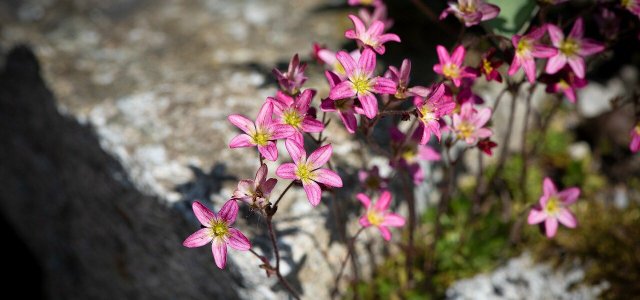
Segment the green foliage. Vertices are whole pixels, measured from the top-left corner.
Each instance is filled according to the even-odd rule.
[[[532,0],[489,0],[488,2],[500,6],[501,12],[497,18],[487,21],[486,24],[493,29],[495,33],[503,35],[509,38],[523,29],[526,24],[531,18],[537,7],[536,2]]]

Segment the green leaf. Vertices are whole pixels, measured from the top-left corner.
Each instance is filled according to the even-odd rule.
[[[491,3],[499,6],[501,10],[499,15],[497,18],[487,21],[486,24],[493,29],[495,33],[502,35],[509,38],[513,35],[520,32],[532,17],[537,7],[536,1],[532,0],[487,0]]]

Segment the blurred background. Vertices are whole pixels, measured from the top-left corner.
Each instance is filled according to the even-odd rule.
[[[226,144],[236,133],[225,118],[232,112],[254,117],[265,98],[275,94],[277,86],[270,69],[284,69],[295,52],[309,63],[307,87],[318,89],[320,97],[326,97],[329,89],[311,55],[314,41],[332,50],[356,48],[342,36],[352,25],[346,15],[358,11],[337,0],[187,0],[163,1],[135,0],[5,0],[0,5],[0,224],[10,258],[20,262],[6,286],[11,289],[29,281],[31,289],[18,291],[27,298],[52,299],[279,299],[287,296],[273,278],[267,278],[254,256],[230,250],[231,265],[224,272],[215,268],[209,249],[185,249],[181,242],[198,226],[189,208],[193,199],[207,200],[216,210],[231,195],[238,179],[253,178],[256,163],[247,151],[230,151]],[[481,218],[469,217],[478,169],[475,152],[469,155],[455,180],[460,189],[452,201],[451,217],[444,225],[448,232],[438,244],[438,275],[432,278],[420,273],[424,255],[416,260],[417,284],[401,292],[403,258],[394,248],[382,245],[374,233],[366,234],[358,252],[364,275],[346,287],[348,297],[375,298],[467,298],[482,295],[487,298],[632,298],[640,293],[640,157],[628,152],[629,132],[635,122],[633,109],[618,102],[639,97],[637,19],[621,14],[623,32],[613,47],[593,60],[588,73],[591,85],[580,91],[578,105],[572,105],[538,88],[532,101],[536,110],[530,121],[549,120],[547,129],[531,125],[527,147],[538,148],[535,157],[522,157],[522,123],[517,121],[506,151],[510,153],[491,199],[497,204],[480,213]],[[354,201],[325,199],[316,210],[300,199],[286,202],[276,223],[283,253],[283,273],[308,299],[327,299],[339,261],[345,254],[345,237],[355,233],[359,205]],[[389,44],[380,64],[399,66],[406,56],[413,61],[412,84],[428,86],[436,77],[431,68],[437,61],[435,45],[453,46],[462,28],[454,17],[438,22],[435,17],[446,7],[446,1],[387,1],[394,25],[390,31],[402,37],[402,44]],[[522,208],[538,199],[543,176],[551,176],[564,186],[581,186],[584,195],[576,210],[581,226],[575,231],[561,233],[549,242],[534,228],[517,225]],[[338,193],[347,198],[357,185],[356,171],[366,164],[355,152],[361,145],[335,123],[329,128],[341,174],[350,187]],[[270,255],[269,241],[260,219],[247,209],[238,223],[262,254]],[[432,180],[415,191],[422,208],[425,237],[431,229],[436,186]],[[587,1],[574,1],[551,11],[551,16],[573,15],[592,5]],[[488,104],[493,104],[501,87],[483,82],[473,88]],[[511,108],[504,103],[496,113],[492,124],[506,124]],[[587,35],[604,40],[594,20],[587,21]],[[465,32],[468,43],[484,28],[478,27]],[[526,119],[523,104],[513,108],[518,120]],[[497,143],[504,141],[505,127],[495,127]],[[468,64],[476,66],[481,53],[471,53]],[[490,177],[496,157],[484,162]],[[332,205],[342,205],[342,215],[331,215]],[[520,181],[523,165],[530,176]],[[291,198],[305,197],[299,188]],[[434,166],[432,179],[438,179],[438,166]],[[432,241],[425,238],[421,251]]]

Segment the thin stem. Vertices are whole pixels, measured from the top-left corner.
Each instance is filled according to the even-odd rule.
[[[280,195],[275,203],[274,202],[273,208],[276,209],[279,203],[283,197],[287,192],[293,185],[295,181],[291,181],[290,183]]]
[[[325,125],[323,128],[323,130],[321,130],[318,137],[318,140],[321,144],[323,135],[324,130],[326,127]],[[326,113],[324,112],[323,111],[322,118],[322,123],[325,124],[326,117]]]
[[[526,106],[525,113],[522,135],[521,148],[522,164],[522,168],[520,176],[520,188],[522,192],[522,197],[526,202],[527,196],[527,191],[526,184],[528,168],[527,144],[528,128],[529,119],[531,111],[531,99],[537,85],[533,84],[529,90],[529,94],[526,99]]]
[[[406,264],[407,280],[410,287],[412,284],[413,278],[414,250],[414,240],[416,225],[416,217],[415,198],[413,192],[412,180],[410,175],[406,169],[403,169],[404,173],[406,177],[403,181],[403,191],[404,191],[408,206],[408,222],[409,232],[408,243],[405,254],[406,258]]]
[[[410,114],[414,112],[415,112],[415,107],[414,109],[402,110],[390,110],[379,113],[379,115],[384,116],[401,115]]]
[[[291,286],[288,282],[282,275],[280,272],[280,256],[274,229],[273,228],[272,219],[272,215],[270,216],[268,215],[266,219],[270,238],[272,243],[275,259],[276,257],[276,264],[274,270],[280,282],[288,291],[294,299],[300,299],[298,294]]]
[[[338,285],[346,267],[348,261],[350,257],[354,254],[355,250],[354,244],[359,235],[364,231],[365,227],[361,227],[356,233],[349,241],[348,248],[348,252],[345,258],[342,260],[340,269],[336,278],[334,282],[334,288],[332,292],[332,297],[336,298],[338,291]]]

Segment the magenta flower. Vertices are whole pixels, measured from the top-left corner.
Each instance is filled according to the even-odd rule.
[[[636,153],[636,152],[640,151],[640,122],[638,122],[635,127],[631,130],[631,141],[629,146],[632,153]]]
[[[367,30],[364,23],[357,16],[349,15],[349,17],[353,22],[355,29],[350,29],[345,32],[345,38],[356,40],[361,47],[365,45],[371,47],[376,52],[381,55],[385,53],[385,48],[384,43],[391,41],[400,42],[400,38],[395,34],[387,33],[389,34],[383,34],[385,25],[382,21],[373,21],[372,25]]]
[[[477,147],[486,154],[490,156],[492,156],[492,149],[497,146],[497,143],[496,143],[492,141],[488,138],[486,138],[479,141],[478,142]]]
[[[633,14],[639,17],[640,17],[640,0],[621,0],[621,6],[632,13]]]
[[[479,68],[480,72],[485,75],[486,80],[489,81],[494,80],[498,82],[502,82],[502,78],[501,74],[496,70],[504,63],[501,61],[496,61],[492,60],[494,53],[495,55],[496,48],[492,48],[483,54],[481,62]]]
[[[289,125],[275,124],[272,119],[273,111],[273,105],[270,101],[266,101],[263,105],[258,115],[255,123],[251,121],[247,118],[241,115],[235,114],[229,116],[228,120],[243,131],[244,133],[237,136],[232,139],[229,144],[229,148],[250,147],[257,146],[258,150],[262,156],[268,160],[274,161],[278,158],[278,153],[275,140],[287,138],[295,133],[296,129]]]
[[[404,99],[410,96],[417,96],[426,97],[429,93],[429,89],[425,87],[419,86],[412,87],[410,88],[408,87],[410,78],[409,78],[411,70],[411,61],[408,59],[404,59],[400,68],[400,70],[393,66],[389,66],[389,70],[385,75],[385,77],[391,79],[395,83],[397,87],[396,89],[395,98],[400,99]]]
[[[382,94],[394,94],[396,91],[396,85],[392,80],[378,76],[373,78],[373,74],[376,64],[376,55],[371,49],[367,48],[363,50],[357,63],[350,55],[343,51],[337,52],[337,58],[345,70],[348,78],[344,81],[331,88],[329,97],[334,100],[353,98],[357,96],[366,116],[371,119],[377,115],[378,111],[378,106],[377,99],[373,93]]]
[[[298,93],[307,78],[304,74],[304,71],[306,67],[306,63],[301,64],[299,58],[296,53],[292,58],[289,65],[286,74],[276,68],[273,69],[272,72],[276,78],[282,90],[286,92],[290,95],[294,95]]]
[[[233,194],[233,198],[245,202],[253,207],[261,209],[269,202],[270,195],[278,180],[274,178],[267,179],[268,169],[266,164],[262,164],[256,173],[254,180],[247,179],[241,180],[239,182],[236,189]]]
[[[439,141],[441,139],[440,122],[442,117],[451,113],[455,109],[456,105],[451,98],[445,95],[445,84],[439,84],[434,87],[426,99],[419,97],[414,97],[414,103],[416,106],[420,123],[423,128],[420,144],[424,145],[430,140],[431,134],[435,134]]]
[[[513,35],[512,39],[512,43],[515,49],[515,55],[509,69],[508,74],[513,75],[517,72],[521,65],[530,83],[534,82],[536,78],[536,67],[534,58],[547,58],[556,55],[558,51],[552,47],[540,44],[539,41],[544,35],[546,30],[545,26],[530,31],[530,32],[524,36],[518,35]]]
[[[474,83],[474,79],[464,78],[461,82],[458,93],[456,96],[456,100],[455,102],[459,105],[469,102],[475,104],[483,104],[484,100],[473,92],[472,88]]]
[[[463,140],[470,145],[474,144],[477,140],[490,137],[492,134],[491,130],[483,127],[489,120],[492,114],[491,109],[487,108],[484,108],[479,111],[476,111],[471,103],[467,102],[461,106],[460,114],[454,114],[453,117],[452,128],[458,139]]]
[[[556,187],[550,178],[546,177],[543,182],[543,194],[540,198],[539,203],[532,208],[528,216],[528,223],[532,225],[544,222],[545,231],[548,238],[552,238],[556,233],[559,222],[569,228],[574,228],[578,225],[575,217],[567,207],[577,201],[580,194],[580,189],[575,187],[569,188],[559,192],[557,191]]]
[[[352,134],[357,130],[357,120],[354,114],[364,114],[364,111],[359,107],[355,106],[355,102],[353,98],[334,100],[328,98],[322,100],[320,108],[326,112],[337,112],[347,131]],[[340,78],[334,73],[330,71],[325,71],[325,75],[332,89],[341,82]]]
[[[332,146],[329,144],[318,148],[307,157],[304,147],[300,144],[293,140],[289,139],[284,142],[287,150],[294,162],[292,163],[286,163],[279,166],[276,171],[277,175],[283,178],[288,179],[300,180],[307,195],[309,201],[312,206],[317,206],[321,199],[321,187],[317,184],[320,183],[332,187],[342,187],[342,181],[339,175],[328,169],[320,168],[330,159],[332,152]]]
[[[576,90],[585,87],[588,83],[586,79],[579,78],[572,70],[565,66],[561,72],[551,75],[545,77],[540,81],[544,81],[547,85],[546,90],[547,93],[562,93],[568,98],[571,103],[575,103],[577,99]]]
[[[456,48],[450,57],[448,52],[444,46],[438,44],[437,49],[439,64],[433,66],[433,70],[437,73],[442,75],[446,78],[453,81],[453,82],[456,87],[460,86],[461,78],[477,78],[477,72],[472,67],[462,67],[465,55],[465,48],[461,45]]]
[[[246,251],[250,249],[251,245],[248,239],[237,229],[230,227],[235,221],[239,209],[236,201],[232,199],[226,202],[217,214],[216,214],[196,200],[191,206],[196,217],[204,228],[198,230],[187,238],[182,244],[186,247],[191,248],[204,246],[210,242],[212,243],[212,252],[216,264],[220,269],[224,269],[226,264],[227,249],[227,245],[239,251]]]
[[[446,18],[449,14],[453,14],[468,27],[479,24],[482,21],[486,21],[497,17],[500,12],[500,8],[495,5],[486,3],[484,0],[457,0],[458,3],[452,2],[447,3],[449,7],[444,10],[439,17],[441,21]]]
[[[272,102],[274,106],[274,110],[276,117],[275,122],[279,124],[289,125],[295,129],[294,134],[290,137],[302,144],[304,142],[303,133],[305,132],[314,133],[321,132],[324,128],[324,124],[307,113],[310,107],[310,104],[317,91],[310,89],[305,90],[294,98],[283,93],[279,92],[276,98],[268,98],[267,100]]]
[[[326,49],[322,49],[317,52],[318,59],[329,66],[330,66],[332,72],[339,76],[341,81],[347,79],[347,75],[344,68],[341,64],[336,57],[336,53],[330,50]],[[361,53],[357,49],[349,53],[353,60],[355,61],[359,60]]]
[[[360,224],[364,227],[374,226],[378,228],[383,238],[388,242],[391,238],[391,233],[387,227],[399,227],[404,226],[405,220],[402,216],[388,211],[391,200],[391,196],[390,192],[385,190],[381,194],[379,199],[372,205],[370,198],[366,194],[360,193],[356,195],[357,199],[362,203],[366,210],[366,213],[359,220]]]
[[[552,43],[558,50],[557,54],[548,60],[545,71],[550,74],[554,74],[564,67],[568,63],[578,77],[585,78],[585,66],[584,57],[595,54],[604,50],[604,45],[591,39],[583,38],[584,32],[584,27],[582,18],[577,18],[568,37],[565,37],[561,29],[553,24],[548,24],[547,26]]]
[[[382,177],[379,173],[379,169],[377,166],[373,166],[370,170],[358,170],[358,177],[361,184],[367,189],[373,190],[375,191],[388,188],[388,178]]]
[[[366,26],[371,26],[374,22],[379,21],[384,24],[384,30],[387,30],[392,27],[393,23],[392,19],[388,18],[387,7],[381,1],[380,4],[373,6],[373,12],[366,8],[362,8],[357,12],[360,18]]]

